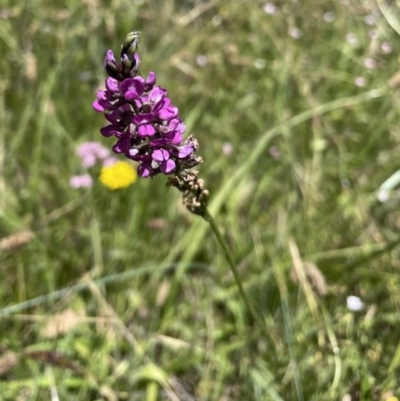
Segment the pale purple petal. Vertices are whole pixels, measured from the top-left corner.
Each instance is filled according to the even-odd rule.
[[[169,152],[165,149],[158,149],[153,151],[152,156],[153,160],[157,162],[162,162],[169,159]]]
[[[108,98],[106,92],[103,90],[98,90],[96,97],[98,101],[107,100],[108,100]]]
[[[113,92],[118,92],[119,90],[119,84],[117,80],[113,78],[109,77],[106,80],[106,87],[108,91]]]
[[[98,112],[103,112],[107,110],[108,109],[107,105],[103,104],[103,102],[98,101],[94,101],[92,105],[93,109]]]
[[[151,136],[153,136],[156,132],[155,128],[150,124],[142,124],[144,125],[140,125],[138,129],[138,135],[143,138]]]
[[[184,123],[178,118],[174,118],[169,122],[168,126],[172,132],[172,130],[173,130],[178,132],[182,134],[185,133],[186,129],[186,127]]]
[[[176,145],[180,144],[182,141],[182,137],[181,133],[177,132],[175,132],[173,137],[170,139],[170,143]]]
[[[134,53],[133,58],[134,64],[135,66],[140,65],[140,58],[138,53]]]
[[[162,120],[170,120],[175,117],[176,117],[178,113],[178,109],[175,107],[166,107],[168,108],[164,108],[158,111],[158,117]]]
[[[106,54],[106,56],[104,62],[107,63],[112,64],[116,64],[116,61],[112,50],[108,50]]]
[[[152,174],[152,170],[151,163],[145,162],[147,163],[143,163],[139,166],[137,171],[139,176],[143,178],[149,177]]]
[[[169,107],[169,106],[173,107],[175,106],[171,106],[171,100],[168,98],[166,97],[160,101],[157,106],[158,108],[159,109]]]
[[[155,116],[153,113],[148,113],[146,114],[142,114],[136,115],[132,118],[132,122],[137,125],[148,123],[150,123],[154,120]]]
[[[153,71],[149,72],[147,79],[146,77],[145,86],[145,90],[148,91],[152,89],[156,82],[156,75]]]
[[[163,161],[160,165],[160,169],[164,174],[168,174],[176,168],[176,164],[173,159],[169,159],[165,161]]]
[[[153,101],[156,104],[163,100],[166,95],[167,95],[167,91],[164,89],[158,86],[156,86],[149,92],[148,96],[149,100]]]
[[[178,158],[184,158],[188,156],[192,153],[193,153],[193,147],[189,145],[185,145],[178,148]]]
[[[113,107],[107,96],[106,92],[100,89],[97,93],[97,100],[93,103],[93,107],[95,110],[99,112],[103,112]]]

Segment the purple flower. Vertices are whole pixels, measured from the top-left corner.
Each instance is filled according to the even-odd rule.
[[[107,52],[104,63],[106,71],[109,76],[105,82],[105,90],[99,90],[93,108],[98,112],[102,112],[109,123],[99,131],[106,137],[114,137],[118,140],[113,147],[114,153],[124,153],[126,157],[140,163],[137,174],[142,177],[154,176],[160,173],[171,174],[193,167],[201,162],[201,158],[194,156],[199,144],[191,135],[185,142],[183,138],[186,128],[178,114],[178,109],[167,96],[167,90],[159,86],[155,86],[156,80],[156,72],[150,72],[146,79],[136,75],[140,64],[140,59],[136,51],[138,43],[138,32],[133,32],[127,36],[122,47],[120,61],[117,61],[111,49]]]
[[[140,79],[140,77],[134,77],[136,78],[128,79],[124,80],[121,84],[121,90],[124,95],[126,101],[130,101],[138,98],[143,94],[144,90],[144,84],[143,79]]]

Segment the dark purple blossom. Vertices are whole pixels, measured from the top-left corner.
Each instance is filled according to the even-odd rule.
[[[105,82],[106,90],[99,90],[93,108],[97,111],[103,113],[109,124],[100,130],[102,135],[108,137],[114,136],[117,140],[113,148],[114,153],[124,153],[126,157],[140,163],[137,174],[142,177],[151,177],[160,173],[167,174],[177,174],[200,163],[202,158],[194,156],[199,144],[191,135],[185,141],[183,138],[186,128],[178,114],[178,109],[167,96],[167,90],[159,86],[155,86],[156,76],[155,72],[150,72],[146,79],[137,75],[140,65],[140,58],[136,51],[138,43],[138,32],[131,32],[122,45],[120,61],[118,63],[111,49],[107,52],[104,63],[106,71],[109,76]]]

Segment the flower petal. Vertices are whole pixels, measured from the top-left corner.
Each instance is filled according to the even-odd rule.
[[[131,145],[131,141],[130,138],[120,138],[117,142],[113,147],[113,151],[116,153],[124,153],[128,151]]]
[[[158,150],[154,150],[152,154],[152,159],[157,162],[162,162],[169,159],[169,152],[165,149],[156,149]]]
[[[156,104],[163,100],[167,94],[167,91],[164,89],[158,86],[156,86],[149,92],[148,96],[149,100],[150,100]]]
[[[147,162],[143,163],[138,167],[138,175],[143,178],[145,178],[151,176],[153,171],[152,170],[151,163]]]
[[[119,83],[116,79],[109,77],[106,80],[106,86],[107,90],[114,93],[119,91]]]
[[[132,122],[137,125],[148,123],[150,123],[154,120],[155,116],[153,113],[147,113],[145,114],[140,114],[136,115],[132,118]]]
[[[150,91],[154,86],[156,82],[156,75],[153,71],[149,72],[147,79],[146,77],[145,86],[145,91]]]
[[[109,137],[113,135],[119,134],[121,133],[117,126],[111,125],[109,125],[100,129],[101,134],[106,137]]]
[[[164,161],[160,164],[160,169],[164,174],[168,174],[174,170],[175,170],[176,166],[175,160],[169,159]]]
[[[150,137],[148,136],[153,136],[156,132],[155,128],[150,124],[142,124],[144,125],[140,125],[138,129],[138,135],[143,138]]]
[[[125,99],[129,101],[135,99],[139,97],[143,94],[144,88],[144,84],[141,80],[134,78],[128,78],[123,81],[120,85],[120,90],[124,93],[125,97]]]
[[[178,147],[178,153],[177,157],[180,158],[185,158],[191,154],[193,153],[193,147],[190,145],[184,145],[180,147]]]
[[[178,108],[174,107],[167,107],[159,110],[157,114],[158,114],[158,117],[162,120],[170,120],[178,115]]]
[[[112,50],[108,50],[106,54],[106,56],[104,61],[105,67],[108,64],[116,64],[116,60],[115,58]]]

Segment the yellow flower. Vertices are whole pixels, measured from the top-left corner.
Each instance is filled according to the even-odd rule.
[[[125,161],[120,161],[108,166],[103,166],[101,170],[100,177],[100,182],[105,186],[112,190],[114,190],[127,187],[136,181],[137,177],[136,171],[131,164]]]

